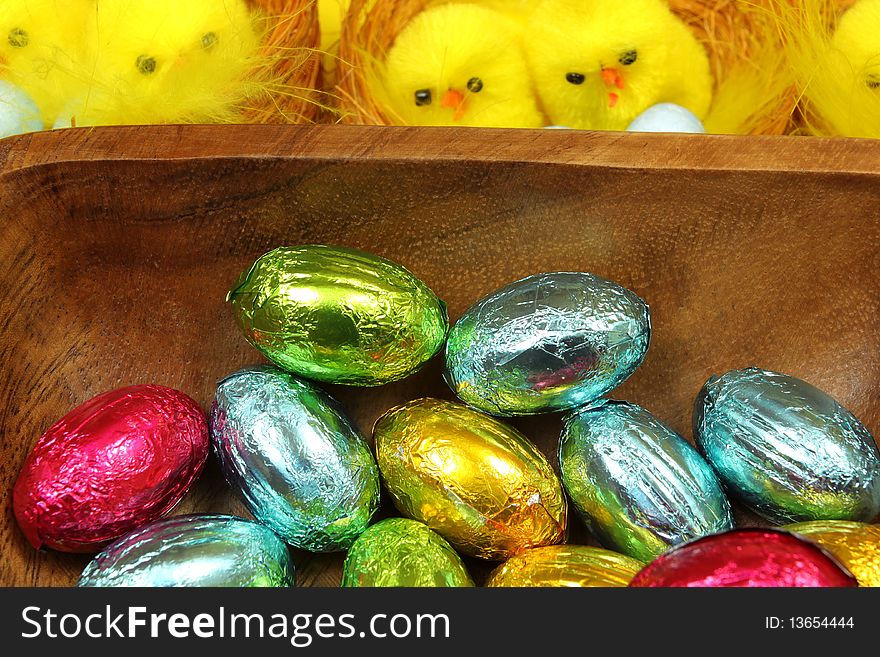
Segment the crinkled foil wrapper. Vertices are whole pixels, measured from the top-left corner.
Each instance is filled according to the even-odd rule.
[[[285,587],[294,585],[294,568],[286,545],[270,530],[256,523],[232,516],[218,515],[193,515],[176,517],[156,522],[132,533],[114,543],[98,555],[88,564],[77,583],[78,587]]]
[[[784,531],[755,529],[738,529],[732,531],[702,538],[667,552],[640,571],[629,585],[633,587],[854,587],[858,585],[856,579],[833,557],[815,544]]]
[[[342,581],[342,587],[472,587],[474,584],[461,559],[448,542],[421,522],[403,518],[391,518],[379,522],[371,527],[354,543],[345,560]]]
[[[447,345],[445,377],[452,390],[466,403],[484,412],[501,416],[530,415],[570,409],[589,404],[623,383],[644,360],[650,343],[651,327],[649,308],[637,295],[615,283],[586,273],[546,273],[529,277],[504,287],[471,307],[452,328]]]
[[[699,394],[694,411],[694,434],[698,444],[731,493],[756,512],[776,524],[813,520],[839,520],[872,521],[880,512],[880,453],[871,434],[853,415],[831,397],[804,381],[779,373],[750,368],[710,379]]]
[[[291,248],[279,248],[261,257],[239,278],[228,297],[245,338],[271,361],[284,369],[316,381],[363,386],[376,386],[404,378],[417,370],[442,349],[448,329],[447,308],[426,285],[401,266],[374,255],[340,247],[310,245]]]
[[[646,410],[627,402],[609,401],[595,407],[578,411],[566,417],[559,448],[559,458],[564,486],[579,514],[602,545],[642,561],[648,561],[671,547],[704,535],[727,530],[733,527],[730,505],[711,467],[689,443]]]
[[[13,509],[18,522],[29,542],[36,548],[46,547],[67,552],[93,552],[138,527],[161,517],[179,502],[202,471],[209,449],[207,420],[203,411],[191,398],[173,389],[154,385],[136,385],[115,390],[96,396],[73,410],[46,431],[26,459],[13,489]]]
[[[644,565],[641,561],[602,548],[568,545],[535,548],[524,552],[510,559],[493,571],[486,583],[487,587],[518,587],[522,588],[543,587],[626,587]]]
[[[456,403],[434,399],[419,399],[393,409],[377,421],[374,430],[379,467],[388,492],[403,515],[423,522],[443,536],[460,552],[485,559],[503,560],[528,548],[562,542],[565,536],[567,503],[559,480],[546,458],[519,432],[495,419]]]
[[[856,577],[861,587],[880,587],[880,525],[873,525],[864,523],[844,521],[812,521],[785,526],[784,529],[802,536],[818,544],[837,558]]]
[[[258,366],[242,370],[221,381],[216,392],[210,418],[212,444],[227,482],[239,492],[252,515],[292,546],[314,552],[330,552],[348,549],[367,526],[379,503],[379,473],[370,448],[335,400],[311,383],[271,366]]]

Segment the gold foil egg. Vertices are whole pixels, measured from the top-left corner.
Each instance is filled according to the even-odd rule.
[[[875,525],[857,522],[841,521],[812,521],[787,525],[784,529],[798,534],[818,544],[838,559],[856,577],[861,587],[880,587],[880,525]]]
[[[492,560],[504,560],[529,548],[560,543],[565,535],[567,504],[559,479],[544,455],[521,433],[497,420],[456,403],[434,399],[420,399],[392,409],[377,421],[374,430],[379,468],[387,489],[402,515],[424,522],[464,554]]]
[[[513,557],[493,571],[486,583],[490,587],[626,587],[645,564],[635,559],[603,548],[567,545],[559,545],[531,549]]]

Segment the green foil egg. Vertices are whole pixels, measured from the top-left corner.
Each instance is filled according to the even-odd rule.
[[[238,324],[248,342],[279,367],[316,381],[359,386],[378,386],[404,378],[418,370],[442,348],[449,327],[445,304],[421,281],[403,267],[380,257],[348,248],[316,245],[278,248],[260,257],[238,280],[228,295]]]
[[[474,584],[461,559],[448,542],[421,522],[402,518],[390,518],[375,524],[359,537],[350,550],[344,563],[342,587],[472,587]]]

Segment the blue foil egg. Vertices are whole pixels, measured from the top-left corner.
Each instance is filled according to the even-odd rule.
[[[294,585],[294,568],[286,545],[270,530],[256,523],[237,517],[222,515],[193,515],[175,517],[155,522],[129,534],[110,545],[87,565],[77,583],[78,587],[285,587]]]
[[[454,392],[467,404],[486,413],[502,416],[531,415],[571,409],[593,402],[625,381],[644,360],[650,342],[651,328],[649,308],[637,295],[615,283],[587,273],[546,273],[532,276],[504,287],[475,304],[457,322],[450,333],[446,349],[445,379]]]
[[[641,407],[626,402],[608,401],[596,407],[578,411],[566,417],[559,447],[559,459],[564,487],[581,517],[602,545],[642,561],[649,561],[672,546],[706,535],[728,530],[733,527],[730,505],[711,467],[690,444],[669,427]]]
[[[330,552],[348,549],[367,526],[379,503],[379,473],[369,446],[333,399],[314,385],[271,366],[259,366],[242,370],[221,381],[216,392],[210,418],[212,444],[227,482],[239,492],[252,515],[292,546],[314,552]]]
[[[699,393],[694,410],[694,432],[697,443],[731,493],[758,514],[778,524],[814,520],[850,520],[871,522],[880,512],[880,453],[870,432],[847,410],[830,396],[802,380],[779,373],[750,368],[711,378]]]

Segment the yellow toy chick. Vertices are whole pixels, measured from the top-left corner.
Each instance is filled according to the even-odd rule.
[[[446,4],[431,8],[419,14],[402,30],[387,56],[381,83],[374,86],[377,97],[384,100],[392,121],[406,125],[448,125],[490,127],[541,127],[545,122],[537,106],[515,22],[488,8],[474,4]]]
[[[88,35],[91,51],[83,69],[81,93],[69,103],[60,124],[93,125],[213,122],[234,121],[253,90],[248,81],[252,67],[256,66],[260,40],[255,28],[254,19],[244,0],[149,0],[94,0],[95,12]]]
[[[834,47],[844,55],[850,65],[851,84],[858,89],[867,88],[870,94],[880,97],[880,0],[861,0],[844,14],[840,21],[832,42]],[[880,126],[880,115],[874,115]]]
[[[713,81],[706,52],[684,23],[674,16],[664,0],[543,0],[530,15],[528,37],[525,41],[527,58],[539,99],[551,123],[578,129],[623,130],[646,109],[659,103],[673,103],[684,107],[703,120],[711,104]]]
[[[778,23],[778,28],[786,43],[785,53],[796,84],[800,100],[799,107],[807,132],[816,135],[880,138],[880,0],[859,0],[841,16],[839,0],[800,0],[796,4],[786,0],[772,0]]]
[[[93,5],[93,0],[0,0],[0,77],[25,92],[38,106],[44,122],[51,125],[65,102],[77,85],[75,74],[85,48],[83,29]]]
[[[841,17],[826,56],[813,71],[813,76],[806,85],[805,94],[807,101],[811,103],[825,129],[820,131],[844,136],[880,138],[880,0],[860,0]]]

